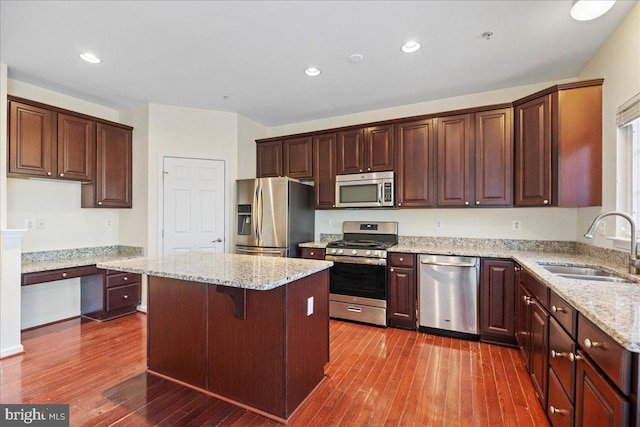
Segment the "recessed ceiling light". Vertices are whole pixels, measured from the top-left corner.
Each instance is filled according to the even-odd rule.
[[[315,67],[310,67],[306,69],[305,68],[304,72],[307,76],[316,77],[314,76],[319,76],[321,73],[320,69],[319,69]]]
[[[401,50],[406,53],[411,53],[415,52],[420,49],[421,45],[416,41],[407,41],[402,47]]]
[[[79,56],[85,61],[91,63],[96,64],[101,62],[101,59],[91,53],[83,53]]]
[[[613,7],[615,0],[573,0],[573,2],[570,13],[573,19],[580,21],[586,21],[594,19],[604,14]]]
[[[351,54],[348,58],[349,62],[354,63],[358,63],[362,61],[363,61],[364,58],[363,55],[359,54]]]

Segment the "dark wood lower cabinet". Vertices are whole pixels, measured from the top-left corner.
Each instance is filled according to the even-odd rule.
[[[546,407],[548,374],[549,342],[549,313],[534,299],[531,304],[531,327],[530,331],[531,337],[531,353],[530,376],[535,390],[543,406]]]
[[[553,369],[549,368],[549,381],[548,398],[547,415],[553,427],[570,427],[574,426],[574,420],[575,412],[573,404],[565,392],[560,382]]]
[[[81,312],[82,316],[96,320],[107,320],[127,314],[136,312],[136,307],[141,301],[141,274],[125,273],[113,270],[96,269],[97,274],[81,277]]]
[[[388,309],[388,318],[390,326],[415,330],[416,328],[416,282],[415,271],[411,268],[400,268],[394,267],[389,269],[388,284],[389,288]]]
[[[515,331],[515,263],[509,260],[483,259],[481,267],[480,294],[480,336],[482,341],[516,346]]]
[[[600,374],[582,351],[578,351],[576,391],[576,426],[626,426],[630,424],[629,415],[630,409],[628,400]]]

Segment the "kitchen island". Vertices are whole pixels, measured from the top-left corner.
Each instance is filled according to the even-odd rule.
[[[329,281],[328,269],[333,263],[324,261],[196,252],[103,263],[97,267],[148,275],[148,340],[147,363],[148,372],[198,389],[221,399],[284,422],[324,378],[324,366],[329,360],[329,332],[328,309]]]

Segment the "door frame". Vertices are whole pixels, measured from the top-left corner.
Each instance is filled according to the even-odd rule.
[[[157,225],[156,255],[162,256],[164,251],[163,233],[164,223],[164,162],[165,158],[169,158],[195,160],[206,160],[219,161],[223,162],[223,166],[224,170],[223,175],[224,179],[223,186],[224,211],[223,215],[224,243],[223,248],[225,253],[229,253],[230,238],[229,231],[228,211],[230,204],[228,186],[228,160],[224,158],[212,158],[189,156],[182,156],[163,154],[159,154],[158,159],[158,169],[157,178],[158,182],[157,197],[157,210],[158,214]]]

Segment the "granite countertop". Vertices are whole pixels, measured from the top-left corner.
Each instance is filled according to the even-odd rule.
[[[99,263],[97,267],[102,268],[176,279],[257,290],[269,290],[331,267],[333,263],[329,261],[301,259],[297,258],[263,257],[249,255],[229,254],[217,254],[202,252],[191,252],[164,256],[139,258],[121,261]]]
[[[71,249],[22,253],[21,273],[30,273],[85,266],[97,264],[102,262],[128,259],[143,256],[143,248],[126,246],[115,246],[111,246]]]
[[[640,275],[630,275],[626,268],[605,258],[564,251],[547,251],[542,247],[538,250],[521,250],[506,248],[500,244],[492,245],[493,241],[483,247],[479,245],[464,246],[453,244],[412,244],[402,243],[389,248],[387,252],[397,252],[425,254],[471,256],[512,259],[520,264],[524,269],[566,301],[625,348],[633,352],[640,352]],[[558,276],[546,270],[540,263],[587,266],[605,269],[625,278],[633,283],[617,283],[570,279]],[[325,248],[327,243],[325,240],[299,244],[302,247]],[[559,249],[565,249],[560,244]]]

